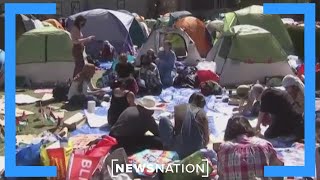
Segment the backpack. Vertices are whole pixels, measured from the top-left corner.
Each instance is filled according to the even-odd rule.
[[[68,99],[68,95],[67,97],[69,90],[70,86],[68,82],[67,84],[62,84],[56,85],[56,86],[53,90],[53,96],[56,101],[67,101]]]
[[[201,92],[204,96],[217,95],[222,95],[222,88],[217,82],[210,80],[208,81],[202,82],[200,85]]]

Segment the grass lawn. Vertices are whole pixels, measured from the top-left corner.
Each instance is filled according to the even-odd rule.
[[[48,130],[56,126],[50,124],[49,122],[43,123],[43,121],[41,121],[41,116],[39,112],[38,113],[39,108],[36,104],[32,104],[30,105],[25,105],[19,106],[18,105],[19,109],[30,111],[36,113],[33,115],[28,116],[29,123],[28,126],[24,127],[19,130],[21,131],[16,133],[19,135],[26,135],[31,134],[36,135],[46,130]],[[41,99],[44,94],[35,94],[33,90],[29,90],[27,88],[23,94],[29,95],[36,98],[40,98]],[[64,120],[65,120],[77,113],[81,111],[82,110],[74,110],[76,111],[71,111],[65,112],[64,116]],[[0,156],[4,156],[4,141],[0,139]],[[93,79],[94,84],[99,78],[100,78],[103,72],[104,71],[98,71],[95,75]],[[57,107],[61,107],[65,104],[61,103],[54,103],[49,105],[51,105]],[[4,94],[3,90],[2,92],[1,90],[0,95],[4,95]]]

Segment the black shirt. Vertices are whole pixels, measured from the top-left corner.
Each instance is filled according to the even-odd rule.
[[[120,79],[121,78],[126,78],[130,76],[130,74],[133,74],[134,72],[134,67],[133,65],[129,63],[125,64],[122,64],[118,63],[115,68],[116,71]]]
[[[154,118],[152,117],[153,113],[154,112],[147,111],[143,108],[139,106],[131,106],[133,107],[128,107],[124,112],[123,111],[114,125],[111,129],[110,134],[113,136],[125,137],[132,136],[144,136],[147,131],[153,132],[152,133],[156,136],[160,135],[159,134],[158,124],[156,123]]]
[[[280,89],[269,88],[264,91],[261,96],[261,106],[260,111],[263,112],[273,114],[277,122],[275,123],[281,123],[278,125],[282,125],[287,126],[291,124],[293,124],[293,122],[299,122],[303,120],[302,116],[294,107],[294,101],[290,95],[285,91],[279,90]]]

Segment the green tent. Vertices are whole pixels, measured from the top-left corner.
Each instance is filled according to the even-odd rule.
[[[255,26],[247,25],[239,25],[234,27],[224,34],[224,41],[221,47],[220,53],[229,53],[225,57],[243,62],[252,61],[251,63],[269,63],[269,61],[273,63],[281,61],[286,60],[288,56],[281,46],[277,40],[271,33],[264,29]]]
[[[221,37],[218,38],[217,42],[209,53],[207,59],[209,61],[216,61],[216,73],[220,75],[220,84],[223,86],[246,84],[254,83],[258,80],[264,84],[266,77],[284,76],[288,74],[293,74],[287,60],[287,55],[275,37],[268,31],[259,27],[250,25],[238,25],[232,27],[229,31],[224,33]]]
[[[45,27],[41,28],[32,30],[25,33],[18,39],[17,44],[17,51],[16,60],[17,64],[38,63],[54,62],[58,62],[73,61],[72,52],[72,43],[71,38],[69,33],[63,30],[58,29],[54,27]]]
[[[224,25],[224,32],[228,31],[232,27],[236,25],[251,25],[260,27],[268,31],[274,35],[274,36],[279,42],[285,51],[289,54],[295,54],[293,44],[289,34],[279,15],[271,15],[263,14],[263,7],[261,6],[254,5],[243,9],[225,14]]]

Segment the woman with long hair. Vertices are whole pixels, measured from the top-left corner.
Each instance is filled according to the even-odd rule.
[[[235,116],[230,118],[227,125],[224,138],[225,142],[221,144],[218,153],[218,169],[219,179],[224,180],[234,179],[243,180],[260,179],[264,179],[264,166],[275,165],[283,165],[283,163],[278,159],[277,154],[271,143],[255,136],[255,132],[249,122],[245,117],[241,116]]]
[[[129,85],[129,82],[125,82],[127,81],[121,83],[120,87],[113,90],[112,95],[110,107],[108,111],[108,124],[112,126],[115,124],[122,112],[126,109],[131,106],[135,106],[135,97],[134,93],[129,90],[127,90]]]
[[[73,80],[69,89],[68,95],[68,99],[70,104],[76,106],[83,105],[85,106],[87,101],[90,100],[95,100],[99,105],[98,99],[106,94],[103,90],[94,87],[91,81],[95,73],[95,66],[92,64],[85,64],[81,72],[76,75],[76,76]]]
[[[75,67],[73,75],[74,78],[83,68],[85,63],[87,63],[85,59],[83,54],[85,49],[85,44],[91,41],[96,37],[94,36],[90,36],[86,38],[84,38],[82,33],[81,30],[85,25],[86,24],[86,20],[83,16],[79,15],[80,16],[77,16],[74,22],[74,25],[71,31],[71,39],[72,37],[73,47],[72,52],[75,62]]]

